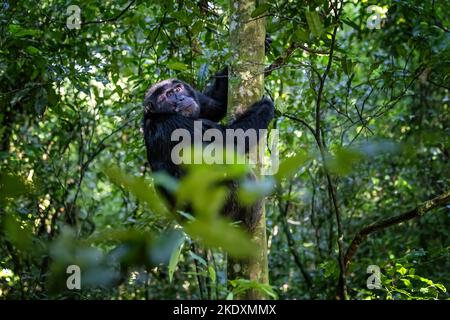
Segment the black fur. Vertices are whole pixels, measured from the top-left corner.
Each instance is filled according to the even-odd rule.
[[[183,174],[182,168],[171,161],[171,149],[180,142],[170,140],[173,130],[183,128],[188,130],[193,138],[194,126],[194,120],[202,120],[202,131],[212,128],[220,130],[224,133],[227,128],[234,129],[267,129],[269,123],[274,116],[274,106],[271,100],[264,98],[253,105],[244,113],[235,120],[227,125],[217,123],[226,115],[227,107],[228,84],[227,69],[217,75],[213,85],[203,93],[196,91],[186,84],[187,88],[183,92],[184,96],[188,94],[195,99],[200,110],[198,117],[188,117],[175,112],[165,113],[163,110],[149,112],[150,101],[153,104],[151,108],[158,110],[158,101],[159,95],[164,94],[161,90],[155,90],[161,83],[152,86],[147,93],[144,100],[145,109],[144,114],[144,137],[147,150],[147,156],[152,172],[164,171],[176,178],[181,178]],[[223,209],[224,214],[236,221],[242,221],[248,230],[253,230],[259,220],[260,202],[250,207],[239,206],[236,194],[238,182],[231,180],[229,196]],[[169,197],[170,202],[174,205],[174,200],[167,191],[163,190],[164,194]]]

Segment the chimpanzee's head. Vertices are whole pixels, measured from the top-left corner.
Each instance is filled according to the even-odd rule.
[[[145,113],[164,114],[179,114],[186,117],[193,118],[198,118],[200,113],[200,107],[196,93],[196,91],[189,85],[179,80],[173,79],[168,79],[160,82],[150,87],[144,97],[144,103]]]

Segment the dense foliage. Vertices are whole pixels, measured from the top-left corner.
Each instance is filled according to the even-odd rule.
[[[0,11],[0,299],[89,298],[116,299],[232,298],[234,293],[256,286],[275,299],[333,299],[344,287],[350,299],[449,299],[450,279],[449,142],[450,39],[449,2],[425,0],[341,1],[268,1],[254,10],[255,19],[265,16],[272,41],[267,57],[266,95],[273,97],[277,111],[273,127],[279,130],[278,150],[283,171],[272,180],[268,177],[254,188],[267,195],[266,204],[270,287],[237,279],[226,279],[226,251],[237,256],[252,250],[244,235],[222,221],[196,220],[187,212],[183,221],[195,221],[183,227],[165,211],[150,186],[152,179],[168,185],[175,183],[165,176],[151,177],[145,155],[141,126],[143,93],[150,84],[169,77],[177,77],[201,89],[212,75],[230,61],[228,30],[230,22],[228,1],[105,1],[91,0],[80,2],[81,28],[70,28],[72,0],[18,1],[1,0]],[[196,208],[208,218],[220,203],[221,190],[212,189],[218,171],[202,167],[192,171],[179,188],[181,196],[196,202]],[[369,224],[414,210],[410,219],[384,224],[362,236],[353,254],[347,255],[354,236]],[[67,265],[80,265],[83,277],[81,290],[66,289]],[[368,266],[378,266],[381,273],[381,288],[368,289]],[[227,168],[229,174],[244,175],[242,168]],[[435,202],[423,202],[444,195]]]

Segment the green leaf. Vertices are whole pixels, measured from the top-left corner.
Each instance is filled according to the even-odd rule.
[[[33,46],[29,46],[24,50],[31,55],[39,55],[41,53],[40,50]]]
[[[204,28],[203,26],[203,22],[200,20],[198,21],[196,21],[193,26],[192,25],[191,31],[193,35],[193,36],[197,36]]]
[[[401,266],[397,268],[397,272],[401,274],[401,275],[405,275],[407,273],[407,269],[402,266]]]
[[[251,13],[251,17],[253,18],[257,17],[261,15],[270,9],[270,4],[266,3],[264,3],[255,8],[255,10]]]
[[[177,180],[165,172],[161,171],[162,172],[156,172],[152,175],[153,179],[155,185],[161,186],[170,191],[171,192],[176,192],[178,188],[179,184],[178,180]]]
[[[206,260],[198,255],[191,251],[189,251],[189,255],[195,260],[199,262],[201,264],[206,267],[207,265],[207,264]]]
[[[216,281],[216,274],[215,270],[213,266],[209,266],[208,268],[209,276],[211,280],[212,283],[215,283]]]
[[[191,214],[190,213],[179,210],[177,210],[177,214],[178,213],[183,217],[191,221],[194,221],[195,219],[195,217]]]
[[[206,221],[198,220],[188,223],[184,226],[186,231],[190,237],[198,239],[206,246],[214,248],[221,248],[234,257],[248,257],[253,255],[256,251],[255,244],[250,239],[248,235],[241,229],[231,225],[229,222],[224,219],[218,218],[211,221]]]
[[[115,90],[120,97],[124,96],[123,95],[123,90],[120,85],[116,85],[115,88]]]
[[[150,182],[141,177],[137,177],[129,175],[124,172],[116,166],[113,166],[105,169],[105,173],[110,179],[114,183],[123,187],[131,193],[141,202],[146,204],[151,211],[157,214],[168,217],[170,213],[167,208],[167,204],[156,191]]]
[[[172,70],[179,71],[184,71],[188,69],[188,66],[185,64],[181,62],[173,61],[171,61],[167,63],[168,68]]]
[[[341,19],[341,21],[348,25],[356,30],[359,30],[359,26],[354,22],[351,20],[347,18],[343,18],[345,19]]]
[[[318,38],[320,37],[323,31],[323,24],[320,17],[318,13],[314,11],[310,11],[305,13],[307,22],[310,29],[313,35]]]
[[[4,206],[7,203],[21,196],[21,195],[25,195],[31,191],[24,178],[23,178],[18,175],[0,171],[0,206]]]
[[[435,283],[434,286],[435,286],[444,293],[447,291],[444,285],[443,285],[439,283]]]
[[[297,29],[299,30],[296,30],[293,36],[294,40],[301,42],[308,42],[309,40],[309,34],[306,30],[302,29]]]
[[[232,291],[234,295],[238,295],[246,292],[249,290],[255,290],[259,291],[269,297],[276,299],[278,298],[277,294],[274,290],[273,287],[267,284],[260,283],[256,281],[252,280],[244,279],[235,279],[229,281],[233,289]]]
[[[228,191],[223,182],[230,179],[240,177],[247,172],[247,167],[236,165],[231,166],[221,165],[190,165],[188,168],[188,173],[179,183],[176,195],[178,207],[182,207],[186,204],[191,204],[194,212],[197,217],[201,217],[206,220],[210,219],[218,215],[225,202]],[[194,152],[202,151],[193,149]]]
[[[401,280],[408,289],[412,289],[412,285],[410,280],[405,278],[401,278]]]
[[[285,160],[280,164],[279,169],[276,175],[275,174],[275,179],[279,182],[294,175],[298,170],[298,169],[306,163],[309,158],[307,154],[303,152],[300,152],[295,155]]]
[[[33,250],[32,241],[32,231],[29,226],[25,226],[19,221],[15,218],[11,216],[6,216],[3,228],[9,241],[20,250],[23,251]]]
[[[353,149],[347,148],[338,148],[335,152],[334,158],[329,158],[326,160],[328,164],[330,170],[335,173],[341,175],[346,175],[353,171],[356,164],[360,162],[363,156],[359,151]]]
[[[348,75],[350,75],[352,73],[353,69],[353,65],[351,60],[345,57],[344,56],[341,60],[341,65],[345,74]]]
[[[10,24],[8,27],[8,30],[14,37],[19,38],[27,36],[31,36],[40,34],[41,32],[40,30],[34,29],[28,29],[24,28],[19,25],[14,24]]]
[[[185,243],[186,239],[186,237],[180,237],[179,241],[172,253],[170,259],[168,268],[169,280],[171,282],[172,282],[174,273],[180,257],[181,256],[181,252]]]

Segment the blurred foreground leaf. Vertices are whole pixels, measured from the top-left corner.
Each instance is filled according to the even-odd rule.
[[[328,164],[330,170],[335,173],[341,175],[346,175],[352,172],[355,167],[363,158],[363,154],[358,151],[354,149],[346,148],[338,148],[335,152],[334,158],[327,160]]]
[[[292,177],[299,169],[302,166],[309,160],[310,156],[305,152],[299,152],[294,156],[290,157],[280,163],[279,169],[276,175],[275,174],[275,179],[279,182],[285,179]]]
[[[248,257],[253,255],[256,249],[255,244],[251,242],[250,237],[241,229],[231,225],[229,222],[224,219],[215,219],[211,221],[206,221],[198,220],[186,224],[185,227],[186,232],[193,238],[199,240],[205,245],[210,247],[221,248],[234,257]]]
[[[168,267],[169,280],[171,283],[173,279],[173,275],[178,264],[182,249],[183,249],[186,239],[186,237],[182,236],[184,237],[180,237],[171,255]]]
[[[151,211],[159,215],[169,217],[169,211],[166,204],[164,199],[158,194],[154,187],[152,183],[148,181],[141,177],[135,177],[125,173],[119,167],[113,166],[105,169],[105,173],[110,179],[114,183],[123,187],[135,196],[141,202],[146,204]]]

